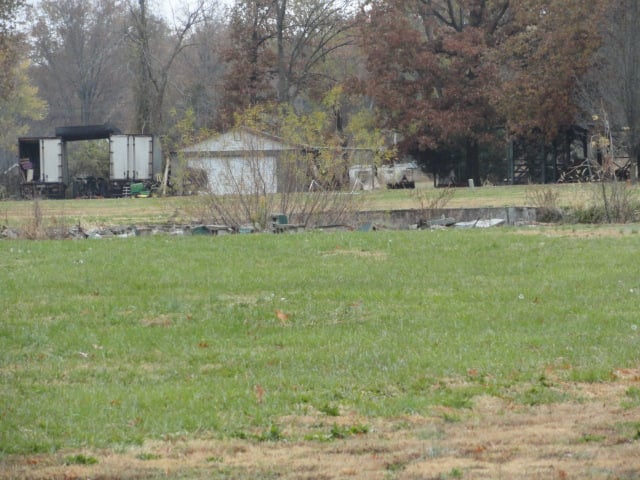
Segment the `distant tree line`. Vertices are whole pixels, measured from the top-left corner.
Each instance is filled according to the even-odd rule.
[[[603,111],[617,144],[640,163],[640,6],[636,0],[393,0],[236,0],[231,7],[214,0],[200,0],[186,4],[174,0],[170,15],[162,15],[159,0],[42,0],[32,8],[23,0],[0,0],[0,149],[12,149],[18,135],[51,135],[56,126],[110,123],[130,132],[160,134],[167,150],[177,149],[185,142],[184,119],[194,131],[223,131],[233,126],[239,116],[259,106],[263,116],[284,105],[308,119],[317,111],[332,119],[321,133],[330,145],[349,146],[365,128],[385,137],[399,159],[410,154],[433,172],[448,169],[453,161],[462,164],[465,177],[480,181],[503,172],[507,139],[535,139],[551,145],[577,124],[586,129],[599,129]],[[281,129],[276,117],[260,124],[277,135]]]

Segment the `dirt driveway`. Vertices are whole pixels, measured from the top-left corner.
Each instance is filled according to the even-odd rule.
[[[307,432],[332,425],[342,432],[350,425],[367,425],[368,432],[350,434],[338,439],[289,441],[195,440],[176,438],[150,443],[121,452],[105,451],[62,452],[53,455],[14,456],[0,460],[0,479],[155,479],[160,478],[205,479],[381,479],[640,479],[640,403],[634,395],[640,391],[640,370],[617,371],[611,382],[591,384],[564,384],[560,387],[575,400],[557,404],[524,406],[493,397],[478,397],[472,410],[434,409],[432,416],[385,419],[367,419],[348,415],[337,417],[315,416],[298,416],[281,419],[283,438],[305,438]],[[98,460],[95,464],[81,465],[77,461],[70,465],[69,458]]]

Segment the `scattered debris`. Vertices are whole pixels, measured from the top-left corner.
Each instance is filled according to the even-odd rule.
[[[7,226],[4,226],[0,227],[0,237],[3,238],[11,239],[15,239],[19,238],[19,231],[6,227]]]
[[[276,214],[271,216],[271,225],[270,225],[272,233],[296,232],[304,229],[304,224],[294,224],[289,222],[287,215],[283,214]]]
[[[492,219],[479,219],[474,221],[462,222],[456,222],[454,226],[457,228],[488,228],[505,224],[505,219],[494,218]]]
[[[487,228],[502,225],[507,222],[503,219],[498,218],[486,219],[479,219],[472,221],[463,221],[457,222],[454,218],[446,217],[443,214],[442,218],[426,220],[422,220],[417,224],[412,225],[410,229],[446,229],[447,227],[464,228]]]
[[[417,225],[417,229],[421,229],[443,227],[449,227],[455,224],[456,220],[451,217],[445,217],[444,214],[441,218],[437,219],[421,220]]]
[[[368,232],[376,229],[375,225],[374,225],[370,222],[364,222],[358,229],[358,231],[364,232]]]
[[[217,236],[229,234],[246,234],[259,232],[272,233],[304,232],[308,228],[303,224],[291,223],[289,217],[284,214],[273,214],[268,226],[264,229],[256,225],[231,226],[222,224],[208,224],[200,223],[188,225],[172,223],[152,225],[107,226],[103,225],[84,227],[79,223],[70,226],[60,222],[51,227],[38,227],[37,232],[29,224],[23,228],[17,228],[0,225],[0,239],[72,239],[76,240],[91,239],[126,238],[141,236],[163,235],[180,236],[198,235],[203,236]],[[415,224],[404,226],[410,230],[460,228],[488,228],[509,223],[506,219],[500,218],[477,219],[472,221],[457,221],[451,216],[444,216],[427,220],[421,219]],[[377,223],[363,218],[357,225],[338,224],[330,225],[316,225],[312,228],[317,231],[353,231],[368,232],[394,228],[383,223]]]

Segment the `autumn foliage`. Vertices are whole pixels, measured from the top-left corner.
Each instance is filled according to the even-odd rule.
[[[591,116],[606,108],[613,127],[624,133],[625,150],[640,162],[640,118],[637,97],[640,86],[637,57],[640,14],[637,1],[621,0],[314,0],[238,0],[234,2],[172,2],[178,14],[170,20],[154,9],[150,0],[79,0],[35,2],[31,24],[20,31],[30,32],[31,52],[15,48],[16,21],[24,0],[0,1],[0,97],[7,98],[15,83],[15,65],[26,65],[34,86],[49,107],[47,119],[31,123],[32,133],[49,132],[61,123],[71,124],[108,122],[164,135],[173,150],[183,147],[173,142],[179,124],[193,112],[197,128],[224,131],[235,125],[235,117],[257,107],[275,103],[292,108],[301,119],[326,110],[325,99],[340,90],[346,96],[329,106],[335,121],[320,142],[331,145],[337,137],[344,146],[351,141],[349,131],[365,117],[376,137],[386,137],[386,146],[398,152],[399,161],[407,153],[433,173],[456,169],[460,180],[483,180],[496,171],[505,178],[505,145],[516,138],[524,149],[530,144],[554,146],[577,124],[583,132],[593,127]],[[31,66],[20,61],[30,57]]]
[[[595,53],[600,44],[598,24],[602,17],[603,1],[589,2],[587,9],[584,1],[576,0],[548,1],[530,0],[520,3],[514,12],[509,33],[502,41],[500,50],[494,54],[503,67],[504,73],[501,78],[501,87],[503,94],[496,104],[512,132],[522,134],[532,131],[540,131],[549,141],[560,132],[576,122],[581,112],[575,95],[578,81],[587,71],[593,62]]]
[[[575,121],[580,109],[574,98],[576,80],[588,69],[599,43],[597,24],[601,11],[599,1],[587,4],[578,0],[526,0],[519,2],[483,0],[406,0],[402,1],[374,1],[362,13],[362,44],[366,54],[368,76],[361,89],[374,99],[381,112],[381,121],[385,127],[400,133],[404,140],[403,149],[414,152],[450,152],[454,147],[465,152],[468,178],[479,179],[481,146],[493,141],[496,133],[526,135],[535,132],[551,139]]]

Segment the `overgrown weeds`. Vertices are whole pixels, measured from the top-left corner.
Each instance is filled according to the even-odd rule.
[[[615,180],[592,184],[591,197],[582,205],[575,206],[567,216],[568,222],[587,224],[616,223],[627,223],[637,220],[640,209],[640,201],[637,188],[629,183]]]
[[[35,197],[32,202],[32,214],[26,223],[22,231],[22,237],[33,240],[46,238],[45,232],[43,226],[43,217],[39,198]]]
[[[528,186],[526,193],[526,202],[537,208],[537,219],[542,222],[555,223],[559,222],[585,224],[622,223],[627,223],[637,220],[640,207],[640,200],[638,196],[638,188],[629,183],[616,180],[603,181],[586,184],[589,193],[582,202],[575,202],[570,206],[561,207],[560,202],[560,192],[556,186],[542,185]]]
[[[420,216],[420,223],[424,223],[431,219],[435,211],[445,208],[447,205],[455,195],[455,188],[449,187],[444,188],[422,189],[414,190],[413,195],[419,206]]]
[[[423,211],[435,210],[444,208],[455,195],[455,188],[449,187],[445,187],[445,188],[419,189],[414,190],[414,195],[419,204],[419,208]]]
[[[36,196],[32,201],[32,206],[29,217],[23,223],[22,228],[15,231],[15,237],[30,240],[45,240],[67,238],[69,227],[66,217],[52,216],[48,217],[44,215],[40,198]]]
[[[609,223],[626,223],[635,219],[639,205],[637,189],[632,188],[630,183],[615,180],[608,182],[602,182],[600,186],[600,196],[605,215],[605,220]]]
[[[200,222],[226,225],[236,230],[249,225],[259,231],[269,230],[274,217],[284,215],[288,222],[308,227],[316,227],[326,225],[351,225],[358,210],[358,196],[339,189],[316,187],[308,191],[293,191],[276,193],[239,191],[232,194],[221,194],[211,191],[201,194],[199,202],[190,204],[188,215]]]
[[[538,221],[549,223],[555,223],[563,220],[563,213],[559,206],[560,192],[552,187],[545,185],[534,185],[527,187],[525,198],[527,203],[535,207],[537,212],[536,216]]]

